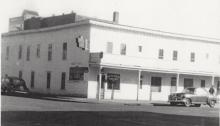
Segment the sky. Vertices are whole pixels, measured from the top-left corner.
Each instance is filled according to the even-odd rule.
[[[158,30],[164,31],[191,35],[202,36],[212,38],[216,38],[220,39],[220,0],[1,0],[0,7],[0,13],[1,17],[0,24],[0,32],[2,33],[8,31],[8,22],[10,17],[15,17],[21,15],[23,10],[26,9],[33,10],[38,12],[40,16],[44,17],[54,15],[52,14],[59,15],[63,13],[69,13],[73,11],[80,15],[82,15],[99,18],[101,19],[112,20],[112,16],[114,11],[119,11],[119,23],[121,24]]]

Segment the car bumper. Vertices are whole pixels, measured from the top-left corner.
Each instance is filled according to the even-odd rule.
[[[185,99],[169,99],[168,102],[183,103],[185,102]]]

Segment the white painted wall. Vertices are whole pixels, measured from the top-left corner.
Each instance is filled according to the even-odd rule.
[[[91,52],[97,52],[104,51],[104,56],[101,62],[103,64],[117,65],[140,66],[153,69],[174,70],[182,71],[199,72],[208,73],[213,72],[216,74],[220,75],[220,64],[219,60],[220,52],[220,44],[216,44],[190,40],[184,39],[175,38],[149,34],[145,34],[136,32],[128,31],[105,27],[92,25],[91,30],[91,38],[90,40],[91,44],[90,48]],[[113,54],[106,54],[106,42],[113,42]],[[125,43],[127,47],[127,52],[126,56],[120,55],[120,43]],[[164,60],[158,59],[158,52],[159,48],[164,49]],[[173,50],[178,50],[178,61],[172,61]],[[195,51],[195,62],[190,62],[190,53]],[[138,52],[138,48],[139,44],[143,46],[143,52]],[[210,55],[206,58],[206,54]]]

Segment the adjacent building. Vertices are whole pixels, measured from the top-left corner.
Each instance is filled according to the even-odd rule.
[[[173,92],[180,91],[187,87],[200,87],[209,89],[212,84],[219,92],[220,84],[220,40],[216,39],[165,32],[154,30],[123,25],[119,24],[119,12],[114,12],[113,17],[113,21],[108,21],[79,15],[73,13],[49,17],[35,17],[24,20],[24,29],[17,31],[10,31],[2,34],[2,75],[7,74],[10,76],[17,76],[24,79],[32,92],[87,97],[87,98],[108,99],[145,100],[160,100],[164,101],[168,100],[168,95]]]

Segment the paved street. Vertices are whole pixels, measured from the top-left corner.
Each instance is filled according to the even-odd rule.
[[[40,126],[38,125],[49,126],[53,125],[57,126],[66,125],[76,126],[81,125],[99,126],[106,125],[112,126],[117,125],[123,126],[124,125],[129,125],[134,126],[138,125],[157,126],[165,125],[170,126],[201,126],[206,126],[204,125],[213,126],[219,126],[219,108],[209,108],[208,106],[196,107],[192,107],[188,108],[183,106],[170,106],[165,103],[144,103],[138,104],[134,103],[130,103],[122,104],[124,103],[104,102],[92,102],[88,100],[62,101],[31,98],[20,97],[10,96],[2,96],[2,126],[28,126],[33,125]]]

